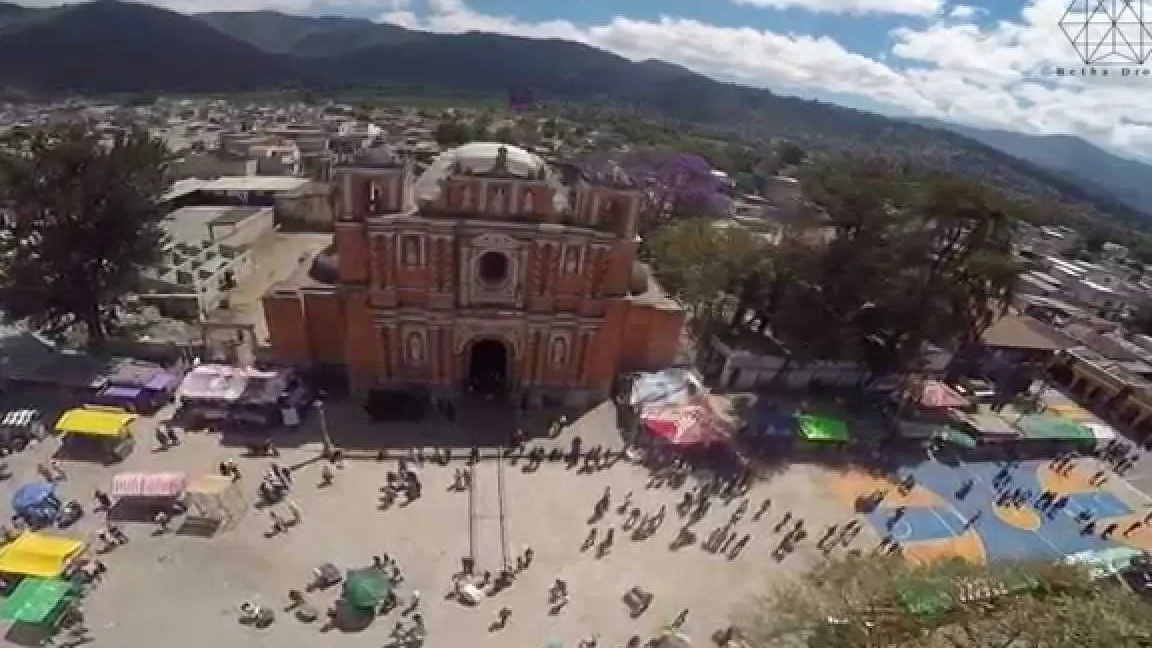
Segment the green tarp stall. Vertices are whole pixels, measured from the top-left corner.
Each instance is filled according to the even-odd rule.
[[[828,416],[805,414],[797,417],[800,430],[800,436],[807,441],[820,442],[845,443],[851,440],[847,423],[840,419]]]
[[[976,447],[978,443],[976,439],[970,435],[957,429],[945,426],[935,434],[932,438],[936,440],[954,445],[961,448],[972,449]]]
[[[1016,425],[1026,439],[1041,441],[1064,441],[1079,442],[1089,445],[1095,445],[1096,437],[1090,430],[1070,419],[1041,415],[1022,416]]]
[[[1039,581],[1032,575],[1022,570],[1010,570],[991,578],[969,578],[953,571],[951,565],[943,564],[929,577],[911,578],[898,586],[896,596],[899,605],[912,615],[922,618],[933,618],[951,611],[956,605],[992,599],[1000,596],[1018,594],[1034,590],[1039,586]]]
[[[344,580],[342,598],[348,605],[358,608],[373,608],[380,604],[391,592],[392,586],[385,574],[378,568],[371,567],[348,571]]]
[[[20,623],[33,624],[43,624],[51,622],[64,603],[75,593],[72,583],[58,580],[47,580],[35,578],[25,578],[0,607],[0,618]]]

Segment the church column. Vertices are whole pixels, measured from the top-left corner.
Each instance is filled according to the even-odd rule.
[[[403,342],[400,338],[398,327],[394,324],[389,324],[386,326],[389,342],[388,358],[389,374],[390,380],[395,381],[399,376],[399,369]]]
[[[393,375],[392,369],[393,365],[393,350],[396,344],[395,335],[395,330],[393,326],[381,325],[377,327],[377,331],[380,341],[378,348],[379,359],[378,360],[379,367],[378,382],[387,383],[391,382]]]
[[[588,375],[591,364],[590,358],[588,357],[592,349],[591,342],[591,333],[587,331],[581,331],[579,334],[579,347],[580,351],[577,357],[576,368],[576,378],[580,385],[585,385],[588,381]]]

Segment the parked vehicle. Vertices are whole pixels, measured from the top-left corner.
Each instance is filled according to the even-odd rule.
[[[47,432],[40,411],[32,409],[21,409],[7,412],[0,421],[0,454],[10,454],[21,451],[26,448],[30,441],[43,438]]]

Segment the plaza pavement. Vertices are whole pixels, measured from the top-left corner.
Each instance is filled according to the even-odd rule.
[[[304,511],[302,524],[277,537],[263,537],[270,525],[266,513],[252,508],[236,528],[207,538],[170,534],[153,538],[151,524],[125,524],[131,542],[103,557],[111,572],[84,602],[95,648],[153,644],[171,648],[203,648],[207,646],[301,648],[323,645],[354,648],[383,645],[399,613],[393,612],[357,634],[333,630],[320,638],[319,623],[303,624],[283,612],[270,628],[259,630],[237,624],[236,607],[245,599],[282,609],[289,588],[303,589],[313,567],[327,560],[345,567],[368,565],[373,555],[387,553],[398,559],[407,577],[399,594],[421,591],[430,648],[542,646],[555,639],[568,647],[595,633],[603,646],[622,646],[633,633],[648,638],[686,608],[690,610],[684,630],[699,645],[708,645],[711,633],[725,624],[748,596],[771,586],[771,582],[821,559],[812,538],[781,564],[770,557],[778,537],[771,530],[786,506],[803,515],[814,537],[828,524],[846,522],[850,512],[826,495],[827,472],[815,466],[792,466],[755,485],[750,495],[750,510],[736,531],[753,535],[748,547],[735,561],[691,546],[672,552],[668,547],[680,525],[674,508],[681,491],[646,489],[647,470],[625,463],[586,475],[546,462],[537,472],[524,473],[522,465],[504,465],[504,533],[511,556],[531,545],[536,561],[505,592],[470,609],[445,599],[451,576],[469,550],[471,515],[467,494],[447,491],[453,470],[465,464],[457,460],[445,468],[428,462],[419,470],[424,486],[424,496],[411,505],[378,510],[379,487],[396,462],[378,463],[367,452],[347,462],[330,488],[317,489],[319,443],[305,440],[313,431],[305,429],[279,459],[281,465],[298,465],[292,496]],[[107,488],[112,474],[123,471],[183,470],[192,475],[214,472],[219,461],[239,455],[236,448],[222,447],[216,435],[190,433],[179,448],[154,453],[151,422],[140,422],[137,450],[118,467],[65,461],[68,477],[58,487],[62,497],[80,499],[89,509],[94,488]],[[623,521],[614,508],[626,492],[633,491],[634,505],[651,514],[667,503],[668,519],[653,538],[635,542],[617,527],[615,547],[602,559],[580,549],[594,504],[607,485],[613,490],[612,510],[598,526],[601,532]],[[0,513],[7,517],[12,489],[35,477],[35,463],[45,461],[57,445],[53,439],[8,460],[16,476],[0,485]],[[577,433],[589,444],[618,442],[610,408],[593,411],[552,443],[563,446]],[[499,503],[487,490],[481,515],[489,519],[471,528],[488,552],[499,546],[500,525],[489,518]],[[330,418],[347,434],[369,437],[382,432],[353,411],[333,406]],[[655,593],[654,603],[643,616],[631,619],[621,597],[633,584]],[[246,496],[254,499],[256,482],[271,460],[238,458]],[[557,577],[568,581],[571,604],[556,616],[548,615],[547,591]],[[696,529],[702,539],[740,504],[738,499],[727,508],[718,502]],[[102,524],[101,516],[90,514],[65,535],[90,537]],[[491,634],[488,628],[501,605],[513,613],[506,629]],[[752,514],[766,496],[775,502],[761,522],[751,522]],[[495,467],[487,458],[476,473],[481,480],[494,479]],[[854,546],[870,550],[878,539],[867,529]],[[312,594],[312,604],[326,608],[337,592]],[[408,424],[408,435],[419,437],[423,424]]]

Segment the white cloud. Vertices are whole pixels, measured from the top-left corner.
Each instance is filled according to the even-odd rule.
[[[954,6],[949,10],[948,17],[957,20],[966,20],[971,19],[986,13],[984,8],[960,4]]]
[[[474,30],[537,38],[562,38],[590,44],[635,60],[654,58],[676,63],[712,77],[792,93],[832,92],[860,97],[922,116],[943,117],[967,123],[1028,132],[1081,134],[1100,144],[1142,156],[1152,157],[1152,131],[1144,117],[1152,96],[1152,77],[1123,78],[1114,72],[1106,78],[1071,78],[1054,76],[1055,68],[1082,67],[1076,53],[1057,25],[1067,9],[1067,0],[1030,0],[1016,19],[984,27],[971,21],[982,12],[960,4],[923,24],[910,23],[893,31],[890,51],[870,57],[847,50],[832,38],[712,25],[696,20],[666,16],[650,21],[617,16],[607,23],[582,27],[563,20],[535,23],[475,12],[460,0],[428,0],[419,27],[431,31],[456,33]],[[863,7],[882,4],[868,0],[804,0],[807,8]],[[893,0],[882,2],[889,10],[937,3]],[[800,0],[757,0],[758,5],[781,4]]]
[[[815,12],[845,14],[891,14],[929,16],[937,14],[943,6],[943,0],[732,0],[737,4],[776,9],[801,9]]]

